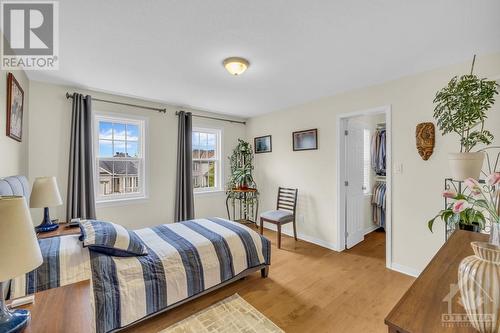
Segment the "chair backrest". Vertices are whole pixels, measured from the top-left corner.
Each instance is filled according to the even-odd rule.
[[[291,211],[295,216],[297,200],[298,193],[298,189],[279,187],[277,201],[277,209],[280,210],[284,210]]]

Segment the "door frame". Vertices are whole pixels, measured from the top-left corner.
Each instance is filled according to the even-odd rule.
[[[345,206],[345,200],[346,190],[343,182],[346,174],[345,157],[346,151],[344,129],[345,120],[354,117],[366,115],[370,115],[385,114],[386,122],[386,197],[387,195],[385,228],[386,238],[386,268],[392,268],[392,173],[392,113],[391,104],[374,108],[352,112],[345,113],[337,115],[336,120],[337,139],[336,152],[337,176],[336,174],[337,191],[337,228],[337,251],[344,251],[346,246],[345,235],[346,230],[345,225],[345,209],[341,208]]]

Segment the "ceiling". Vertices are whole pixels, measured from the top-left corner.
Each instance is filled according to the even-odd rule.
[[[356,1],[308,0],[209,0],[138,1],[134,0],[64,0],[59,2],[60,32],[60,71],[28,71],[30,79],[69,85],[233,115],[248,117],[269,112],[355,88],[363,87],[445,65],[470,60],[473,53],[484,54],[500,51],[500,0],[360,0]],[[250,68],[240,77],[231,77],[222,66],[223,59],[230,56],[242,56],[250,61]]]

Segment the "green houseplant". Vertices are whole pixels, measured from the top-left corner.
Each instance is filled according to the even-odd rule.
[[[458,224],[461,229],[472,230],[466,226],[473,227],[479,227],[478,231],[483,229],[488,220],[491,226],[490,237],[490,243],[496,246],[500,246],[500,237],[498,227],[500,223],[500,172],[494,172],[487,177],[485,184],[481,184],[476,180],[472,178],[465,179],[464,184],[471,194],[466,195],[448,190],[443,192],[442,196],[451,200],[451,201],[445,209],[440,211],[437,215],[428,222],[428,226],[432,233],[433,224],[438,217],[448,224]]]
[[[460,153],[449,153],[450,165],[453,179],[462,180],[469,178],[478,179],[484,158],[484,152],[472,152],[473,148],[479,144],[489,145],[493,140],[493,134],[484,128],[487,117],[487,112],[493,105],[495,101],[495,96],[498,92],[498,85],[495,81],[478,78],[473,72],[475,60],[474,56],[470,74],[452,77],[447,86],[438,91],[434,99],[435,106],[434,111],[434,117],[437,121],[437,125],[443,135],[454,133],[460,137]]]
[[[254,180],[252,174],[254,168],[253,163],[253,149],[249,142],[239,139],[238,140],[238,145],[234,148],[232,153],[229,157],[231,173],[229,180],[226,186],[226,193],[231,200],[234,208],[236,198],[241,202],[240,208],[244,218],[249,216],[251,220],[254,216],[254,208],[256,203],[257,203],[255,195],[245,195],[242,197],[238,191],[241,190],[255,189],[256,185]]]
[[[231,174],[227,186],[227,190],[238,189],[242,188],[244,189],[255,186],[252,174],[254,168],[253,165],[253,153],[252,146],[247,142],[238,138],[238,145],[234,149],[232,153],[229,157],[231,169]]]

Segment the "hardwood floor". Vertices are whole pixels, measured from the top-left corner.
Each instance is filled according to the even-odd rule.
[[[287,332],[387,332],[387,328],[384,324],[384,318],[415,279],[385,268],[385,234],[381,232],[374,232],[366,236],[365,241],[350,250],[339,253],[302,241],[295,242],[293,238],[283,235],[281,250],[276,249],[276,233],[265,229],[265,234],[273,243],[271,264],[269,277],[263,280],[258,273],[179,307],[157,317],[129,328],[126,332],[157,332],[233,294],[237,293],[280,327]]]

